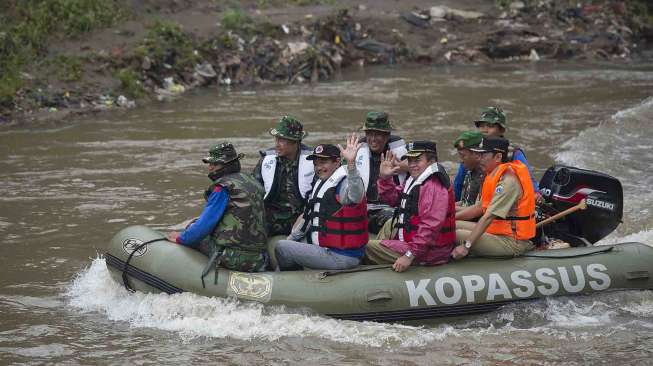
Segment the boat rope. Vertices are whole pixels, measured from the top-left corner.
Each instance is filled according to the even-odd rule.
[[[558,251],[555,249],[537,251],[533,254],[529,254],[527,253],[517,257],[513,256],[501,255],[495,256],[489,255],[477,256],[469,257],[472,258],[499,259],[505,259],[524,258],[522,257],[531,258],[540,258],[557,259],[574,258],[609,252],[613,250],[614,246],[605,246],[605,248],[596,248],[589,252],[581,252],[573,254],[566,254],[562,255],[555,253]],[[552,254],[545,254],[548,252],[552,252]]]
[[[339,274],[352,273],[371,271],[381,269],[392,268],[393,264],[388,264],[384,265],[375,265],[355,268],[343,270],[324,271],[319,273],[318,278],[323,279],[330,276],[334,276]]]
[[[122,275],[123,283],[126,289],[130,292],[135,292],[135,290],[129,283],[127,272],[127,269],[132,258],[136,252],[141,251],[139,250],[149,244],[159,241],[167,241],[166,236],[161,238],[153,239],[140,244],[131,252],[124,264],[122,271]]]
[[[214,285],[217,285],[219,270],[219,266],[221,262],[224,251],[224,246],[219,250],[216,249],[211,256],[208,261],[201,275],[201,280],[203,288],[206,288],[204,279],[208,274],[211,268],[215,268],[214,281]]]
[[[598,248],[590,252],[583,252],[576,254],[565,255],[563,256],[552,254],[553,255],[539,254],[530,254],[532,255],[526,254],[522,255],[523,257],[540,258],[556,258],[554,259],[571,258],[582,257],[597,254],[611,252],[615,247],[611,245],[604,248]],[[549,249],[550,251],[554,251],[556,249]],[[546,252],[546,250],[540,252]]]

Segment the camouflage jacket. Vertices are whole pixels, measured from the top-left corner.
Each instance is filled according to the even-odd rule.
[[[298,188],[298,175],[299,165],[297,160],[289,160],[285,158],[277,157],[277,168],[275,172],[274,186],[272,188],[270,193],[264,201],[267,226],[269,235],[288,235],[290,232],[294,223],[299,215],[303,212],[305,203]],[[261,172],[262,157],[259,161],[254,171],[255,178],[262,184],[263,180]]]
[[[243,173],[232,173],[219,178],[207,189],[207,193],[211,193],[217,184],[226,188],[229,195],[229,201],[222,217],[210,236],[211,246],[211,251],[223,250],[221,266],[234,270],[251,272],[261,270],[265,266],[267,255],[267,240],[263,202],[263,188],[251,175]]]
[[[484,178],[484,174],[481,168],[479,167],[471,171],[467,171],[464,178],[462,189],[461,198],[459,202],[460,205],[465,207],[474,205],[477,201]]]

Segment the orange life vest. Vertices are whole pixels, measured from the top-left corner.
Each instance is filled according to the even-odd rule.
[[[499,181],[505,172],[509,169],[515,174],[518,179],[522,189],[522,196],[517,202],[514,216],[509,216],[504,219],[500,218],[495,218],[485,232],[496,235],[511,236],[518,240],[529,240],[535,236],[536,229],[535,216],[535,196],[531,180],[528,169],[524,164],[516,160],[515,161],[502,164],[486,177],[483,183],[481,195],[481,201],[484,214],[491,202]]]

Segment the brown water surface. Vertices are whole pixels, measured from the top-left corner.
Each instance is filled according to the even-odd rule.
[[[646,291],[542,301],[517,305],[493,314],[426,327],[353,323],[185,294],[179,296],[128,294],[109,281],[103,261],[96,258],[113,234],[127,225],[144,224],[160,229],[198,214],[202,208],[201,193],[208,182],[201,158],[212,143],[229,140],[246,155],[246,170],[254,167],[259,151],[273,145],[268,131],[282,114],[293,114],[305,122],[308,144],[323,142],[343,143],[346,135],[359,128],[367,110],[388,110],[401,137],[436,140],[440,159],[453,174],[457,165],[452,142],[461,131],[470,129],[482,106],[500,105],[508,112],[508,137],[523,148],[538,178],[555,161],[603,171],[622,179],[626,204],[624,224],[610,240],[617,241],[627,237],[653,242],[650,186],[653,139],[647,131],[653,114],[653,66],[628,68],[526,64],[519,66],[411,68],[407,69],[377,68],[350,71],[336,81],[314,85],[264,87],[226,91],[201,91],[172,102],[72,121],[60,127],[0,131],[0,233],[3,237],[0,261],[0,364],[24,363],[123,364],[231,363],[386,364],[541,364],[547,362],[573,364],[650,362],[653,346],[653,295]]]

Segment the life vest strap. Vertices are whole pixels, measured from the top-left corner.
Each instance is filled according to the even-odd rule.
[[[529,220],[535,217],[535,216],[533,213],[532,215],[526,216],[508,216],[505,218],[496,217],[495,219],[498,220],[514,221],[519,220]]]
[[[367,232],[367,230],[365,229],[349,230],[345,230],[331,229],[323,226],[319,227],[311,226],[312,231],[313,231],[330,234],[339,235],[359,235]]]
[[[365,220],[365,216],[344,217],[340,217],[330,216],[324,213],[312,212],[311,213],[307,215],[308,219],[308,220],[312,220],[314,218],[328,219],[328,221],[330,221],[342,223],[346,223],[361,222]]]
[[[409,222],[403,223],[397,222],[394,226],[394,228],[407,228],[409,229],[415,226],[415,225],[410,224]],[[439,231],[441,233],[446,233],[454,231],[455,229],[448,227],[441,227]]]

